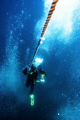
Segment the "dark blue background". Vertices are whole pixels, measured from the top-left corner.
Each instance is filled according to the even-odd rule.
[[[22,69],[30,62],[34,53],[35,49],[37,45],[35,30],[34,30],[38,20],[43,16],[44,10],[43,0],[37,1],[39,0],[16,0],[12,1],[8,0],[4,0],[0,2],[0,55],[0,120],[79,120],[80,118],[79,108],[80,106],[79,102],[80,90],[80,38],[79,34],[80,32],[80,28],[78,24],[76,23],[80,22],[76,19],[76,15],[75,14],[74,28],[76,29],[74,29],[70,38],[71,42],[70,42],[66,44],[64,42],[58,41],[58,38],[54,39],[54,47],[47,53],[45,50],[41,49],[39,50],[39,54],[36,54],[44,59],[42,66],[46,73],[47,74],[45,83],[36,83],[34,92],[35,96],[35,104],[32,108],[30,105],[29,90],[24,85],[26,78],[22,73]]]

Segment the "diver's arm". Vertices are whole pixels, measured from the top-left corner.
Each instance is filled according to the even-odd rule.
[[[27,75],[30,70],[31,61],[29,65],[27,65],[24,69],[23,67],[23,72],[22,70],[23,74]]]
[[[39,71],[39,73],[44,74],[46,77],[46,73],[43,71],[44,70],[40,68]]]
[[[27,68],[28,67],[24,68],[22,72],[23,72],[23,74],[27,75],[27,70],[28,72]]]

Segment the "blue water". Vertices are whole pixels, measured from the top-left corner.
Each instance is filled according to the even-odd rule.
[[[32,107],[30,106],[29,89],[26,88],[24,84],[26,80],[26,76],[22,75],[22,69],[30,62],[32,58],[44,24],[51,4],[53,0],[16,0],[12,1],[7,0],[0,1],[0,58],[0,120],[80,120],[80,33],[80,0],[59,0],[50,22],[48,26],[47,30],[44,36],[45,38],[38,51],[37,56],[43,58],[42,66],[47,75],[45,79],[45,83],[36,83],[34,91],[35,99],[35,105]]]

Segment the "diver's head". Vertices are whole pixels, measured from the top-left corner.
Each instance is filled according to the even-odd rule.
[[[34,63],[33,61],[33,66],[36,67],[37,67],[42,63],[43,59],[39,58],[35,58]]]

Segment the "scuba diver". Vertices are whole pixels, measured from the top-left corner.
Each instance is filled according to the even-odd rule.
[[[44,78],[46,75],[46,74],[40,66],[41,62],[42,64],[43,59],[37,58],[36,57],[35,62],[32,63],[31,68],[29,64],[23,71],[23,74],[27,75],[27,77],[26,84],[25,84],[28,88],[30,86],[31,87],[30,92],[30,94],[33,94],[33,90],[34,88],[35,82],[40,82],[40,81],[44,82]],[[37,77],[41,77],[39,79],[41,80],[36,80],[39,78]],[[42,77],[39,76],[40,74],[41,76]]]

